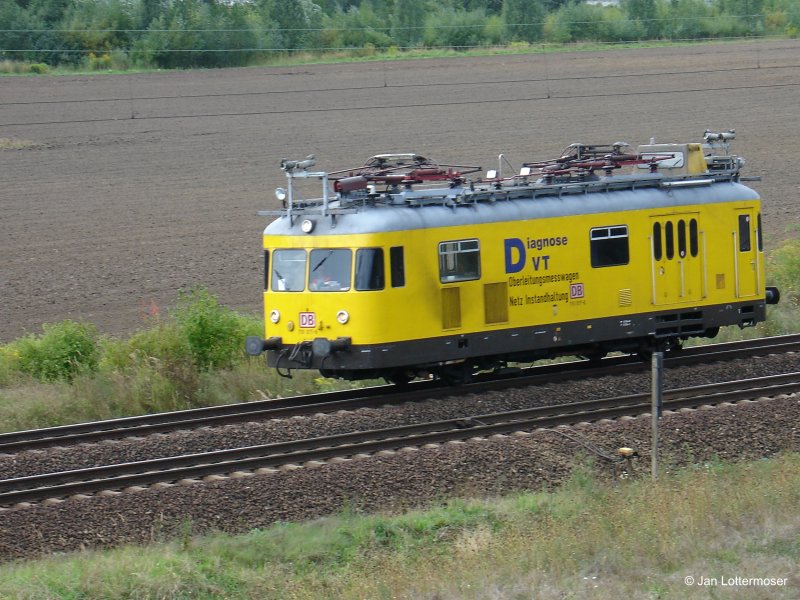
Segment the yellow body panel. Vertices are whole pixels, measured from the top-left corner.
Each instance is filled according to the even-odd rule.
[[[386,283],[384,290],[329,292],[265,292],[266,337],[279,336],[285,345],[318,338],[350,337],[354,345],[381,344],[451,335],[579,321],[591,332],[592,321],[674,309],[679,310],[735,302],[764,296],[763,258],[756,243],[759,201],[747,201],[616,212],[355,235],[264,236],[264,248],[269,251],[279,248],[384,248]],[[474,239],[480,242],[480,279],[452,283],[440,282],[438,258],[440,242]],[[629,262],[619,266],[591,267],[590,231],[601,226],[626,226],[629,240]],[[673,258],[653,259],[654,225],[672,223],[675,245]],[[392,288],[389,275],[389,247],[404,246],[405,286]],[[743,253],[739,247],[739,215],[746,215],[752,249]],[[300,327],[300,312],[314,313],[316,319],[314,328]],[[686,232],[684,256],[679,255],[677,232],[681,221]],[[689,223],[697,223],[695,253],[689,247]],[[347,324],[337,322],[337,312],[344,310],[350,315]],[[280,321],[274,325],[269,318],[274,309],[280,312]],[[508,273],[509,262],[515,269],[523,265],[518,272]]]

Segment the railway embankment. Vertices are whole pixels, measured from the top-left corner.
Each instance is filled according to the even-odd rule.
[[[105,547],[179,537],[189,522],[193,532],[225,531],[241,532],[280,521],[304,520],[349,510],[373,512],[425,505],[447,497],[494,496],[516,491],[550,489],[565,481],[578,465],[592,464],[600,477],[612,479],[618,475],[613,466],[593,456],[587,448],[596,447],[611,451],[620,446],[635,447],[644,457],[649,453],[650,421],[645,417],[580,425],[566,429],[538,430],[524,434],[478,439],[301,467],[294,465],[253,475],[240,475],[186,485],[159,485],[138,491],[115,492],[4,511],[0,534],[0,554],[6,559],[93,547]],[[666,471],[709,461],[730,461],[767,457],[785,451],[800,451],[800,399],[795,395],[663,415],[662,424],[662,458]],[[642,458],[636,460],[633,475],[647,475],[649,464]]]

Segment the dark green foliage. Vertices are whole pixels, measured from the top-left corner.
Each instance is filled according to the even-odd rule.
[[[516,41],[536,42],[541,39],[543,25],[547,11],[542,0],[504,0],[502,13],[510,39]]]
[[[80,373],[96,370],[98,362],[97,333],[94,325],[67,320],[56,324],[43,326],[43,333],[37,336],[31,335],[18,341],[16,347],[20,371],[27,373],[42,381],[71,380]]]
[[[446,46],[456,49],[478,47],[487,43],[497,43],[497,41],[488,39],[485,31],[487,20],[483,10],[477,10],[469,12],[458,10],[454,10],[431,16],[428,20],[428,25],[425,30],[425,44],[429,46]]]
[[[582,0],[300,0],[0,0],[0,59],[57,65],[83,65],[91,69],[136,65],[166,68],[217,67],[248,65],[298,51],[321,53],[353,48],[359,52],[400,48],[467,48],[518,42],[526,43],[607,42],[647,40],[677,40],[762,35],[767,34],[797,36],[800,31],[800,4],[794,0],[622,0],[619,6],[588,5]]]
[[[646,39],[650,39],[658,36],[661,25],[657,19],[658,17],[657,4],[656,0],[625,0],[622,5],[629,19],[635,22],[637,26],[638,38]]]
[[[391,17],[392,31],[392,36],[398,46],[405,47],[409,47],[417,45],[422,39],[424,22],[427,10],[427,3],[423,0],[394,0],[394,10]]]
[[[320,35],[320,43],[323,48],[360,48],[371,47],[385,49],[393,44],[393,39],[388,33],[388,29],[386,21],[374,11],[370,3],[364,3],[359,7],[351,7],[346,12],[342,11],[324,19],[324,30]]]

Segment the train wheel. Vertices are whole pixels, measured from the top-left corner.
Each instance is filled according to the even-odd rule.
[[[588,353],[585,353],[581,356],[585,359],[593,363],[598,363],[608,354],[606,351],[599,350]]]
[[[451,365],[447,365],[440,370],[438,374],[439,378],[447,384],[449,385],[458,386],[471,382],[473,376],[471,364],[465,363],[460,363],[462,364]]]
[[[387,383],[402,387],[408,385],[413,378],[412,376],[407,373],[403,371],[398,371],[391,374],[383,377]]]
[[[652,358],[653,353],[657,351],[667,352],[675,354],[682,350],[682,344],[680,339],[676,338],[667,338],[652,343],[642,344],[637,351],[637,356],[644,362],[649,362]]]

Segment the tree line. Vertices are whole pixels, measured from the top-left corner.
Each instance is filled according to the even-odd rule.
[[[424,48],[461,49],[519,44],[685,40],[772,35],[797,36],[800,26],[800,4],[795,0],[601,0],[431,0],[1,0],[0,5],[0,59],[56,66],[67,65],[101,68],[137,66],[167,68],[242,66],[267,61],[278,56],[297,51],[319,53],[346,52],[366,53]]]

